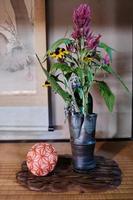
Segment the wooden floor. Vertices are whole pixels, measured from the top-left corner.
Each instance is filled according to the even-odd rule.
[[[111,191],[92,193],[79,194],[75,192],[67,193],[62,193],[58,194],[54,193],[48,193],[34,192],[30,191],[23,187],[19,185],[16,181],[15,175],[18,170],[19,172],[20,166],[22,161],[25,160],[26,154],[28,150],[33,144],[31,143],[1,143],[0,146],[0,200],[83,200],[123,200],[133,199],[133,142],[98,142],[96,148],[96,155],[103,155],[107,157],[111,158],[117,161],[123,173],[123,180],[121,185],[115,190]],[[59,154],[71,153],[70,147],[69,143],[54,143],[53,145],[55,146]]]

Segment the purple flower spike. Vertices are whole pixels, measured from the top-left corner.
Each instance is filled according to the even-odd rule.
[[[105,54],[104,59],[103,57],[104,61],[104,64],[109,65],[110,63],[110,58],[108,54]]]
[[[81,34],[80,30],[76,29],[78,30],[75,29],[71,35],[73,39],[79,39],[81,36]]]
[[[99,41],[99,40],[101,36],[100,34],[96,36],[91,33],[90,33],[87,39],[87,46],[91,49],[96,49],[97,45],[98,47]]]
[[[90,26],[87,26],[83,28],[85,29],[82,30],[82,35],[85,36],[86,39],[90,31]]]
[[[73,22],[75,26],[75,27],[80,28],[78,29],[85,27],[83,26],[88,26],[91,20],[91,12],[90,7],[86,4],[81,4],[78,8],[74,10],[73,17]]]
[[[68,51],[75,53],[76,51],[76,49],[74,45],[73,44],[70,44],[66,45],[67,52]]]

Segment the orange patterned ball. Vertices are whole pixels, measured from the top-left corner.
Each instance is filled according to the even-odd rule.
[[[54,169],[58,158],[57,153],[55,149],[51,144],[45,143],[38,143],[34,145],[29,152],[28,152],[26,161],[27,163],[28,168],[34,175],[39,176],[44,176],[46,175]]]

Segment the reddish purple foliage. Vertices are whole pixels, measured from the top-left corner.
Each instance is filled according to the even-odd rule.
[[[87,39],[87,44],[88,48],[92,49],[96,49],[97,45],[98,47],[99,41],[99,40],[101,36],[100,34],[96,36],[91,33],[90,33]]]
[[[84,26],[88,26],[90,22],[91,18],[91,14],[90,7],[86,4],[81,4],[78,8],[74,10],[73,17],[73,21],[74,25],[78,28],[83,28]]]
[[[87,37],[88,33],[89,35],[90,28],[91,14],[90,7],[86,4],[81,4],[78,8],[74,10],[73,16],[74,30],[72,34],[72,36],[74,39],[78,39],[82,36]]]
[[[73,39],[79,39],[81,37],[81,33],[80,30],[75,28],[71,35]]]
[[[108,54],[105,54],[104,59],[103,57],[104,61],[104,64],[109,65],[110,63],[110,58]]]
[[[74,53],[74,51],[75,53],[77,49],[76,48],[73,44],[68,44],[67,46],[66,44],[66,49],[69,51]]]
[[[78,40],[82,37],[84,38],[84,42],[89,49],[96,49],[99,43],[99,40],[101,36],[100,34],[96,36],[97,35],[92,34],[90,27],[91,16],[91,12],[90,7],[86,4],[81,4],[78,8],[74,10],[73,16],[74,30],[71,35],[74,40],[78,39]]]

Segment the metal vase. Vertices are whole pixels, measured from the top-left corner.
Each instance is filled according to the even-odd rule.
[[[79,113],[69,114],[69,125],[71,142],[72,152],[72,157],[74,170],[78,172],[85,172],[89,170],[90,169],[95,168],[96,164],[94,157],[94,150],[96,141],[95,140],[95,134],[96,124],[97,114],[93,113],[86,116],[83,115]]]

